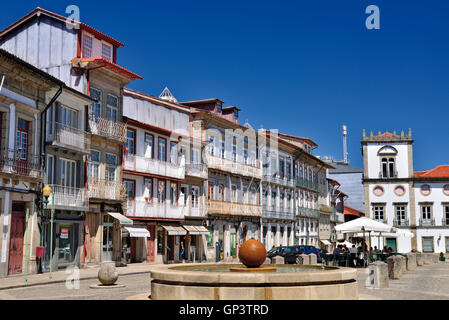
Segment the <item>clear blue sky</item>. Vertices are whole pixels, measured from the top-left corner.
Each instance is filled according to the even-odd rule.
[[[166,85],[179,100],[199,99],[212,97],[224,100],[226,105],[235,105],[242,109],[240,118],[242,123],[247,119],[256,128],[278,129],[289,134],[309,137],[319,144],[316,155],[330,155],[342,159],[341,125],[345,123],[349,129],[349,155],[352,165],[362,168],[361,145],[362,130],[396,130],[412,128],[415,141],[414,154],[415,170],[431,169],[439,164],[449,164],[449,1],[356,0],[286,1],[119,1],[9,1],[1,4],[0,19],[3,28],[38,6],[63,15],[67,6],[74,3],[80,7],[82,21],[126,44],[118,52],[118,63],[145,77],[130,84],[130,88],[158,96]],[[380,9],[380,30],[366,30],[365,25],[365,7],[375,3]]]

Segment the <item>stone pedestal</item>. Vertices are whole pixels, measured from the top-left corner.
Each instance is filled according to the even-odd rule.
[[[276,256],[271,259],[272,260],[272,264],[285,264],[284,258],[280,256]]]
[[[264,263],[265,264],[271,264],[272,263],[270,258],[267,257]]]
[[[387,258],[388,271],[390,280],[391,279],[399,279],[406,271],[406,258],[402,256],[396,255],[398,256],[392,256]]]
[[[308,255],[309,259],[309,264],[312,265],[316,265],[317,263],[317,257],[316,255],[312,253],[313,254],[310,254]]]
[[[419,252],[417,252],[416,255],[416,260],[417,266],[423,266],[424,263],[423,258],[423,254]]]
[[[415,253],[407,253],[406,255],[405,253],[406,263],[406,267],[407,271],[414,270],[417,268],[417,258]]]
[[[109,261],[107,262],[102,262],[98,274],[98,278],[100,282],[104,285],[114,285],[118,278],[118,271],[117,271],[115,266],[115,262]]]
[[[369,274],[367,286],[378,289],[381,288],[389,288],[389,278],[388,265],[385,263],[381,261],[377,261],[375,262],[370,264],[369,267]]]
[[[302,254],[298,256],[302,259],[302,264],[305,265],[309,265],[310,263],[309,257],[305,254]]]
[[[431,264],[433,263],[432,254],[430,253],[422,253],[423,259],[423,263],[426,265]]]

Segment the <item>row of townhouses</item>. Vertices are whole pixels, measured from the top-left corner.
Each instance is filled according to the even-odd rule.
[[[131,81],[143,78],[117,64],[117,51],[123,44],[86,24],[38,8],[0,32],[0,133],[0,176],[1,239],[0,276],[19,274],[26,270],[33,273],[59,269],[71,265],[86,266],[104,261],[116,261],[117,265],[135,262],[162,263],[179,262],[181,249],[187,261],[230,260],[237,258],[240,243],[251,238],[258,239],[269,249],[274,246],[299,244],[321,246],[331,249],[336,240],[334,225],[343,222],[342,205],[347,196],[338,189],[338,182],[327,178],[327,170],[333,167],[312,154],[317,144],[310,139],[292,136],[269,130],[253,130],[249,124],[239,125],[239,107],[223,106],[224,100],[212,99],[178,102],[167,88],[157,97],[125,88]]]

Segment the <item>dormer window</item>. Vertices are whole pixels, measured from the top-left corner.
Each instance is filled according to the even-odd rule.
[[[222,112],[222,104],[221,103],[217,103],[216,107],[217,105],[217,114],[221,114]]]
[[[102,43],[102,58],[108,60],[108,61],[112,61],[112,48],[111,46],[104,43]]]
[[[90,58],[92,57],[93,47],[93,39],[92,37],[85,34],[84,36],[83,49],[83,57],[86,58]]]

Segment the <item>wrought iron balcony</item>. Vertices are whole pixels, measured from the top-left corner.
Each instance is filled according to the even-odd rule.
[[[90,133],[96,135],[104,137],[109,139],[118,141],[124,143],[126,142],[126,127],[124,123],[104,118],[93,114],[89,114],[89,119],[88,123],[89,127],[88,129]]]
[[[268,205],[265,202],[262,206],[262,213],[263,217],[269,218],[286,219],[295,219],[295,216],[293,208],[283,207],[279,207]]]
[[[169,205],[164,203],[160,203],[142,200],[128,200],[125,204],[124,209],[126,216],[136,217],[157,218],[183,219],[183,207],[176,205]]]
[[[423,226],[434,226],[435,224],[435,219],[433,218],[424,219],[420,218],[420,225]]]
[[[393,221],[393,225],[396,226],[409,226],[409,220],[407,219],[394,219]]]
[[[262,169],[257,167],[242,163],[210,155],[211,154],[206,154],[207,164],[209,169],[216,169],[221,171],[230,172],[234,174],[256,178],[261,179],[262,175]]]
[[[47,135],[46,141],[52,145],[73,150],[83,153],[90,153],[90,144],[91,146],[89,135],[88,133],[82,130],[75,128],[69,126],[61,123],[54,122],[46,126],[51,129],[52,133]]]
[[[208,200],[208,205],[209,211],[208,209],[209,214],[212,213],[226,215],[252,216],[261,216],[262,209],[260,205],[245,204],[241,203],[236,203],[224,201]]]
[[[91,198],[112,200],[123,201],[125,200],[125,196],[123,192],[123,187],[122,183],[105,179],[101,179],[88,177],[88,197]]]
[[[52,192],[49,198],[49,205],[46,207],[49,209],[52,202],[52,197],[54,197],[54,202],[55,208],[59,209],[74,210],[83,211],[88,209],[89,205],[87,194],[87,190],[83,188],[75,188],[66,186],[58,185],[50,185]]]
[[[189,205],[183,206],[182,209],[182,215],[183,217],[187,216],[192,217],[205,217],[207,216],[208,208],[207,204],[203,204],[201,203],[194,207],[193,207]]]
[[[318,191],[318,183],[313,182],[307,179],[301,178],[297,178],[296,181],[296,185],[300,187],[306,188],[314,191]]]
[[[184,159],[183,157],[180,164],[174,164],[169,162],[163,161],[156,159],[133,155],[128,153],[125,157],[124,170],[127,170],[136,172],[147,173],[181,179],[185,179],[185,170]]]
[[[308,217],[319,218],[320,216],[320,210],[311,208],[299,207],[298,208],[296,216]]]
[[[3,149],[5,150],[1,150],[0,157],[0,172],[6,174],[17,175],[34,178],[41,178],[42,174],[39,157],[24,153],[20,150]]]
[[[185,167],[185,175],[188,176],[195,177],[203,179],[208,179],[208,170],[207,165],[203,164],[186,164]]]
[[[265,171],[262,177],[262,180],[266,182],[282,185],[282,186],[293,187],[295,186],[295,183],[293,179],[286,177],[284,177],[282,178],[275,175],[275,176],[267,174]]]

